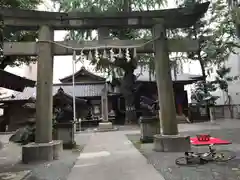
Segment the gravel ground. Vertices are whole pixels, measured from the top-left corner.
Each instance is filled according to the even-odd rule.
[[[0,140],[5,139],[3,140],[4,144],[4,148],[0,150],[0,173],[5,172],[13,172],[26,170],[30,170],[31,174],[28,180],[66,180],[67,177],[71,170],[71,169],[75,163],[76,160],[80,153],[80,151],[88,141],[91,135],[92,134],[83,133],[85,134],[77,134],[75,139],[76,139],[77,144],[81,147],[79,151],[78,149],[72,150],[64,150],[61,154],[59,160],[54,160],[56,161],[38,163],[30,164],[22,164],[21,161],[21,147],[15,144],[10,143],[6,141],[6,135],[1,135],[1,139]]]
[[[190,132],[182,132],[182,134],[187,134],[193,136],[199,133],[210,133],[211,136],[218,137],[223,139],[230,140],[233,144],[227,145],[216,146],[217,149],[221,150],[221,149],[234,151],[237,155],[236,159],[230,161],[226,163],[210,163],[193,167],[187,167],[179,166],[175,165],[175,158],[183,156],[183,153],[178,153],[156,152],[152,151],[153,147],[153,144],[140,144],[139,142],[140,134],[132,134],[127,136],[133,143],[138,150],[147,158],[148,162],[154,166],[156,170],[157,170],[163,175],[166,180],[236,180],[240,179],[240,136],[239,138],[240,129],[234,128],[236,129],[207,130]],[[206,151],[208,147],[193,147],[193,151],[202,152]]]

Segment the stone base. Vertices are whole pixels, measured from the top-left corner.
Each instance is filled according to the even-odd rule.
[[[160,132],[160,125],[159,121],[160,122],[158,118],[156,117],[149,117],[143,116],[139,118],[140,124],[141,136],[140,141],[143,143],[152,143],[154,138],[155,133],[156,134],[159,134]]]
[[[186,152],[190,150],[191,149],[190,138],[189,136],[173,135],[161,135],[159,134],[154,136],[154,146],[153,150],[159,152]]]
[[[63,144],[63,148],[66,149],[70,149],[76,145],[76,142],[74,140],[75,136],[74,135],[74,128],[75,124],[71,122],[69,123],[56,123],[54,127],[55,127],[55,131],[56,137],[54,137],[58,140],[61,140]]]
[[[63,149],[72,149],[76,147],[76,142],[75,141],[73,142],[67,143],[63,143]]]
[[[99,127],[93,131],[100,132],[114,131],[119,130],[115,127],[113,127],[112,122],[101,122],[100,124],[99,122]]]
[[[150,137],[141,137],[140,140],[141,143],[153,143],[154,140],[153,136],[152,138]]]
[[[62,141],[56,140],[58,141],[53,141],[49,143],[38,143],[40,144],[35,143],[31,143],[23,146],[22,149],[22,162],[27,164],[28,163],[40,161],[49,161],[58,159],[61,151],[62,151]]]

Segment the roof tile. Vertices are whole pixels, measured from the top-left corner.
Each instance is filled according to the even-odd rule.
[[[101,93],[104,87],[104,83],[100,83],[92,84],[89,83],[85,84],[76,84],[75,87],[75,96],[78,97],[86,97],[101,96]],[[2,101],[15,100],[25,100],[31,98],[36,98],[36,87],[32,88],[26,87],[22,93],[17,92],[14,94],[14,98],[10,97],[3,99],[2,100]],[[55,84],[57,85],[53,85],[53,94],[54,96],[57,92],[59,88],[62,88],[66,94],[73,96],[73,88],[72,84]]]

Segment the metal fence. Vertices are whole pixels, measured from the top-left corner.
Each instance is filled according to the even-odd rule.
[[[240,105],[215,105],[217,106],[213,107],[212,108],[213,111],[212,111],[215,118],[216,119],[240,119]]]

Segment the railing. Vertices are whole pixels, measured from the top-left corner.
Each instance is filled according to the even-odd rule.
[[[213,111],[212,111],[215,118],[216,119],[240,119],[240,105],[217,105],[213,107],[212,108]]]

